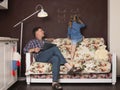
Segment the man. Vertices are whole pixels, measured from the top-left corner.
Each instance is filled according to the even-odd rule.
[[[42,28],[41,27],[37,27],[33,29],[33,34],[35,38],[29,41],[24,48],[24,52],[27,53],[27,52],[32,53],[34,53],[35,60],[38,62],[45,62],[50,63],[52,64],[52,68],[53,78],[52,88],[56,90],[62,90],[62,88],[60,84],[58,83],[59,77],[60,66],[61,64],[66,66],[69,70],[68,74],[74,74],[76,73],[76,69],[71,67],[66,61],[65,59],[58,48],[55,46],[52,47],[48,49],[43,51],[42,49],[44,46],[46,42],[47,41],[43,40],[44,34],[44,32]]]

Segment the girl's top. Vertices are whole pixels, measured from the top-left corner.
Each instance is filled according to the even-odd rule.
[[[72,25],[72,27],[68,27],[68,37],[73,40],[76,39],[80,39],[84,36],[81,34],[81,28],[85,27],[85,24],[81,24],[76,22],[73,22]]]

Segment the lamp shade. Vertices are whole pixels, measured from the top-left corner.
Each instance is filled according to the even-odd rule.
[[[41,11],[36,15],[39,17],[47,17],[48,16],[47,11],[46,13],[42,7]]]

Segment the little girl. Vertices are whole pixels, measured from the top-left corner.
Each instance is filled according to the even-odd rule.
[[[73,15],[75,16],[72,16],[68,24],[68,38],[71,39],[71,60],[73,60],[76,48],[77,43],[82,41],[83,39],[83,35],[81,33],[81,28],[85,27],[85,25],[80,19],[77,15]]]

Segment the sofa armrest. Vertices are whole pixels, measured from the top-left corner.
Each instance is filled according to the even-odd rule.
[[[25,55],[26,59],[26,69],[27,71],[34,60],[32,53],[26,53],[26,57]]]
[[[112,53],[112,83],[114,86],[116,82],[116,78],[117,74],[116,75],[117,62],[116,53]]]

